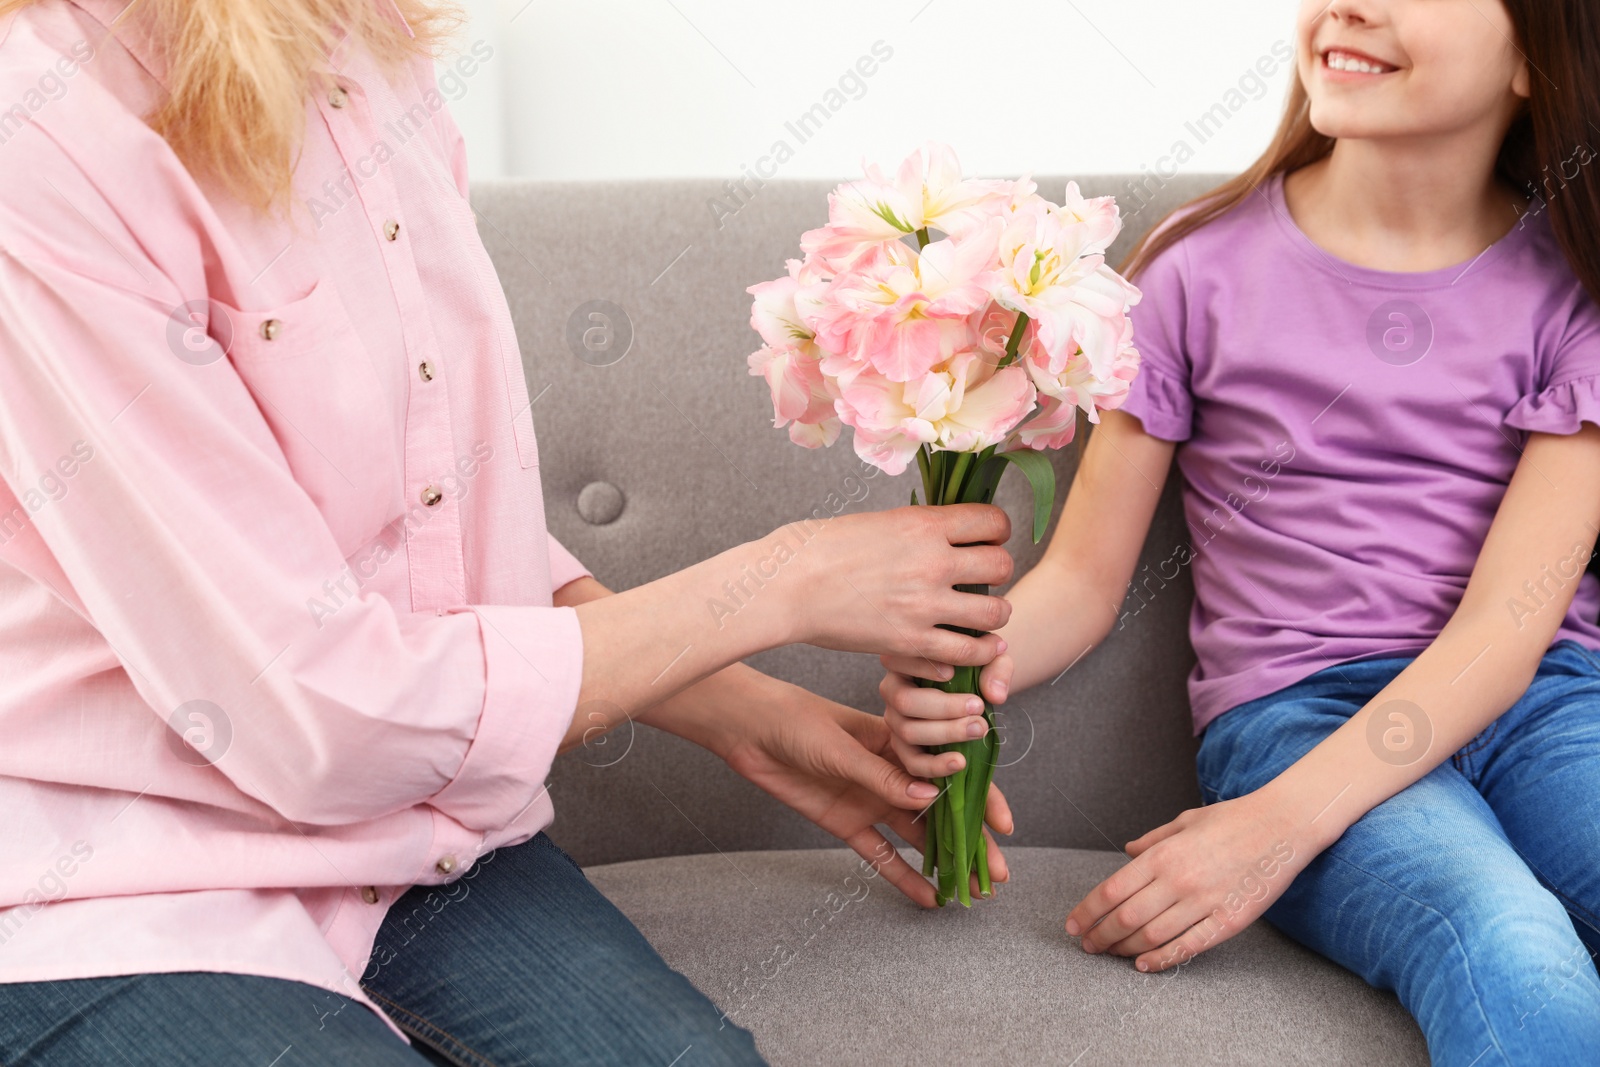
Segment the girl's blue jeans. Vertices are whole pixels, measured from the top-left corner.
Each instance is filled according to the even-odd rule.
[[[1264,915],[1274,927],[1382,989],[1393,990],[1419,1023],[1437,1067],[1600,1063],[1600,979],[1593,960],[1600,949],[1600,657],[1570,640],[1553,645],[1521,700],[1419,781],[1368,812],[1311,862]],[[1231,709],[1208,725],[1201,736],[1197,770],[1205,803],[1240,797],[1269,782],[1352,716],[1411,662],[1409,657],[1355,661],[1326,669],[1282,690]]]

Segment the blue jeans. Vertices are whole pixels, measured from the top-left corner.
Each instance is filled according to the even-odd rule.
[[[542,833],[527,842],[486,855],[449,890],[415,886],[397,901],[384,920],[362,987],[415,1042],[409,1047],[360,1003],[307,984],[256,976],[192,972],[0,985],[0,1063],[8,1067],[418,1067],[435,1064],[481,1067],[544,1064],[744,1067],[763,1063],[748,1032],[724,1021],[712,1003],[663,961],[634,926],[590,884],[577,865]]]
[[[1548,651],[1533,682],[1514,706],[1415,784],[1369,811],[1312,861],[1264,915],[1274,927],[1382,989],[1394,991],[1422,1028],[1434,1064],[1443,1067],[1600,1063],[1600,978],[1593,961],[1600,948],[1600,658],[1568,640]],[[1410,657],[1344,663],[1222,714],[1202,733],[1197,770],[1205,803],[1240,797],[1267,783],[1346,721],[1410,663]]]

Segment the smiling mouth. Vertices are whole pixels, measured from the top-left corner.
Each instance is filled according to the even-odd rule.
[[[1322,58],[1325,69],[1352,74],[1380,75],[1397,72],[1398,68],[1366,55],[1342,49],[1334,48],[1324,52]]]

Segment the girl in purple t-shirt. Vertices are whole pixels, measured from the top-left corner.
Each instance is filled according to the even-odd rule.
[[[1175,456],[1191,540],[1173,566],[1191,570],[1196,596],[1190,632],[1198,661],[1190,681],[1203,805],[1126,845],[1132,861],[1078,902],[1065,923],[1087,951],[1135,957],[1140,970],[1164,970],[1228,938],[1259,917],[1399,997],[1420,1023],[1436,1064],[1600,1062],[1600,762],[1600,584],[1585,572],[1600,531],[1600,265],[1600,2],[1584,0],[1304,0],[1298,22],[1297,76],[1277,138],[1249,171],[1167,219],[1135,253],[1129,268],[1145,296],[1133,314],[1143,365],[1122,410],[1106,414],[1089,442],[1047,555],[1010,593],[1009,652],[985,671],[989,699],[1054,678],[1110,632]],[[884,692],[897,747],[911,771],[937,778],[960,766],[960,755],[922,750],[982,733],[972,698],[916,687],[911,677],[949,677],[932,663],[890,658]]]

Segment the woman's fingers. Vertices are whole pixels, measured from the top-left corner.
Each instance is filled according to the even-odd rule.
[[[832,754],[831,769],[835,774],[858,785],[892,807],[898,808],[919,809],[929,803],[937,794],[937,787],[919,779],[916,775],[850,739],[851,743]]]
[[[1015,830],[1013,815],[1008,802],[999,788],[991,782],[986,811],[986,825],[1003,834],[1010,835]]]
[[[974,585],[995,586],[1004,584],[1012,578],[1015,566],[1013,558],[1004,548],[997,546],[975,545],[962,549],[956,556],[957,561],[951,585]]]
[[[921,907],[932,908],[938,906],[934,886],[905,860],[885,837],[874,828],[868,827],[848,837],[846,843],[888,882]]]
[[[938,682],[950,681],[954,674],[954,669],[948,664],[938,663],[918,657],[910,656],[882,655],[879,661],[889,674]]]
[[[1009,521],[1003,511],[990,505],[955,505],[947,507],[919,507],[841,516],[805,533],[786,527],[775,543],[787,544],[795,539],[810,546],[799,565],[802,580],[786,585],[796,599],[791,619],[795,639],[847,651],[867,651],[959,665],[983,665],[998,651],[993,641],[981,642],[941,627],[952,626],[983,633],[997,629],[1009,619],[1012,608],[1000,597],[958,592],[955,586],[995,586],[1009,581],[1016,566],[1001,544],[1009,534]]]
[[[911,652],[926,659],[961,666],[983,666],[990,662],[1005,649],[1004,641],[997,635],[989,632],[977,637],[936,626],[908,638]],[[948,619],[949,625],[965,626],[970,629],[987,630],[1003,625],[1003,621],[991,627],[972,621],[962,621],[952,617]],[[981,602],[985,598],[953,593],[953,595]],[[950,612],[941,612],[943,622]],[[1005,605],[1008,616],[1010,605]]]
[[[1004,627],[1011,617],[1012,605],[1003,597],[966,592],[952,588],[934,594],[932,608],[939,626],[955,626],[987,633]],[[917,649],[917,653],[935,661],[954,662],[931,650]],[[979,666],[990,661],[985,659]]]
[[[1003,509],[991,504],[955,504],[938,507],[922,513],[928,515],[940,528],[949,544],[959,546],[980,544],[1002,545],[1010,538],[1011,526],[1009,517]]]
[[[926,842],[926,808],[919,812],[895,811],[885,821],[887,826],[909,846],[921,855]]]

